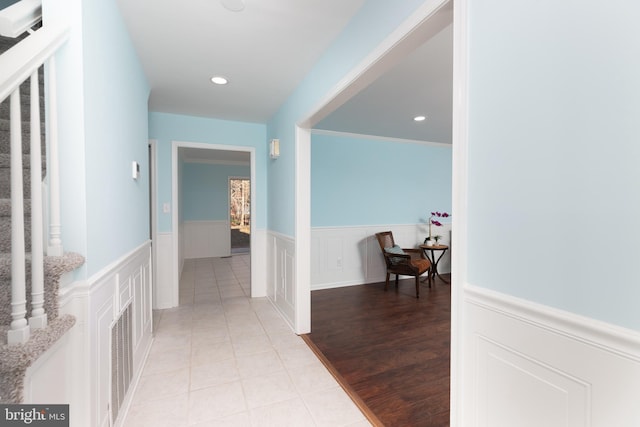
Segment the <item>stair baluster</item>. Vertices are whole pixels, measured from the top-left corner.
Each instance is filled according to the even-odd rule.
[[[11,232],[10,240],[1,241],[6,253],[11,244],[10,255],[2,254],[2,263],[10,262],[4,277],[11,275],[11,296],[5,295],[5,305],[2,314],[5,327],[10,323],[9,329],[6,334],[8,344],[26,343],[38,328],[47,328],[49,323],[59,321],[56,299],[47,283],[59,283],[55,272],[58,265],[64,265],[64,271],[71,271],[81,264],[81,259],[63,252],[61,232],[59,164],[57,121],[56,72],[53,58],[57,50],[68,39],[68,29],[63,22],[52,22],[48,25],[32,32],[0,55],[0,102],[9,98],[9,129],[8,143],[10,152]],[[47,139],[49,200],[43,200],[42,192],[42,124],[38,118],[42,116],[39,105],[41,100],[40,79],[36,71],[44,64],[47,69],[48,99]],[[23,129],[26,125],[31,138],[23,149]],[[30,124],[22,125],[22,116],[31,115]],[[31,95],[20,101],[20,93],[29,90]],[[31,79],[26,88],[19,90],[21,83]],[[8,203],[2,202],[3,212],[9,211]],[[49,235],[44,235],[46,221],[49,225]],[[30,206],[30,217],[24,218],[25,213]],[[26,278],[26,272],[31,266],[31,275]],[[30,232],[31,240],[24,241]],[[45,258],[45,250],[52,258]],[[24,156],[30,156],[28,163]],[[30,180],[30,185],[23,180]],[[0,159],[5,162],[3,155]]]
[[[31,145],[30,150],[31,188],[31,249],[32,255],[31,272],[32,276],[31,285],[32,308],[29,324],[32,329],[44,328],[47,324],[47,315],[44,309],[44,247],[43,236],[42,176],[41,134],[40,129],[40,103],[38,70],[31,75],[30,86],[30,133]]]
[[[18,86],[10,95],[10,109],[11,191],[11,254],[12,258],[11,267],[11,325],[8,334],[8,343],[12,345],[26,342],[30,335],[30,328],[26,319],[26,288],[24,212],[22,146],[21,136],[22,132],[21,128],[20,91]]]

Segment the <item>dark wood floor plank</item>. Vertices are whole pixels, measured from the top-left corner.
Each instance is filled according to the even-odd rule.
[[[414,280],[401,281],[397,290],[393,286],[386,292],[382,283],[316,291],[312,291],[312,332],[305,337],[323,357],[349,389],[374,416],[375,421],[389,427],[400,426],[440,427],[449,425],[450,349],[450,286],[439,280],[431,288],[422,283],[419,300],[415,296]]]

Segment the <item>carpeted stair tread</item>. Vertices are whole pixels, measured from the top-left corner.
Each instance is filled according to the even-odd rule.
[[[10,253],[12,244],[11,239],[11,217],[3,216],[0,219],[0,253]],[[25,243],[25,251],[30,252],[32,248],[31,243],[31,220],[30,215],[25,214],[24,221],[25,231],[24,229]]]
[[[4,167],[0,167],[0,198],[11,198],[11,190],[10,179],[11,172],[10,168]],[[30,187],[31,177],[30,168],[23,168],[23,195],[24,199],[29,199],[31,192]],[[44,171],[43,174],[44,177]]]
[[[10,128],[10,122],[9,118],[0,118],[0,131],[4,132],[5,131],[9,132]],[[45,127],[45,123],[41,123],[41,130],[44,131]],[[23,129],[26,129],[26,125],[27,121],[23,121]]]
[[[10,124],[8,119],[0,118],[0,153],[10,153]],[[22,154],[30,154],[30,126],[29,122],[23,122],[22,127]],[[42,124],[40,129],[41,133],[41,139],[42,151],[44,154],[45,130],[45,124]]]
[[[11,164],[11,155],[8,153],[0,153],[0,168],[10,168]],[[22,159],[23,165],[23,169],[30,169],[30,154],[23,154]],[[41,163],[43,166],[46,162],[46,156],[42,155],[41,158]]]
[[[11,249],[11,200],[7,198],[0,198],[0,253],[9,253]],[[30,228],[31,203],[30,199],[24,199],[25,241],[25,249],[29,252],[31,249],[31,226]]]
[[[9,132],[0,131],[0,153],[4,153],[9,154],[11,151],[11,143],[10,136]],[[21,141],[21,149],[23,154],[30,154],[30,131],[23,131],[24,136]]]
[[[31,109],[28,95],[26,99],[21,96],[20,108],[21,116],[21,121],[28,122],[31,114]],[[10,103],[8,99],[5,101],[0,103],[0,117],[9,120],[10,116]],[[44,105],[42,99],[40,102],[40,106]],[[42,116],[42,109],[40,113]]]
[[[11,217],[11,198],[0,198],[0,218],[5,217]],[[31,199],[25,199],[24,202],[24,208],[23,206],[25,216],[30,215],[31,209]]]
[[[84,259],[81,255],[74,253],[66,253],[62,256],[58,257],[45,256],[44,261],[45,287],[45,310],[49,319],[55,319],[58,315],[58,297],[59,281],[61,276],[78,268],[84,263]],[[10,309],[10,302],[11,298],[10,294],[11,272],[11,254],[3,252],[0,256],[0,325],[9,325],[11,321]],[[31,288],[31,256],[27,255],[26,265],[27,297],[27,317],[29,317],[31,310],[30,298]]]

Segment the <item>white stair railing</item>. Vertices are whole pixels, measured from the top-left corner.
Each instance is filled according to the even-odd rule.
[[[53,255],[63,255],[60,231],[60,204],[56,124],[55,75],[55,66],[53,56],[59,47],[66,41],[68,34],[66,27],[55,25],[47,25],[36,31],[0,56],[0,102],[10,96],[11,190],[12,216],[11,257],[11,325],[7,335],[8,344],[17,344],[27,342],[31,329],[46,326],[46,314],[44,308],[44,276],[43,272],[44,250],[43,235],[39,225],[43,223],[43,207],[40,187],[42,179],[41,172],[40,125],[38,78],[38,70],[43,64],[47,64],[49,77],[49,103],[48,107],[49,123],[48,137],[50,194],[49,209],[51,221],[48,254]],[[28,323],[26,317],[26,261],[24,217],[22,148],[22,124],[19,85],[31,77],[31,115],[30,119],[31,139],[31,172],[32,279],[32,312]]]

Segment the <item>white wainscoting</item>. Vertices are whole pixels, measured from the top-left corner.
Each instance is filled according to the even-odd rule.
[[[425,224],[409,225],[360,226],[354,227],[320,227],[312,228],[311,235],[311,290],[332,288],[360,284],[380,282],[385,280],[385,265],[380,249],[374,234],[378,232],[392,230],[396,243],[405,248],[413,248],[422,243],[428,234]],[[439,273],[447,273],[451,272],[450,253],[448,250],[439,263],[438,268]],[[441,242],[450,245],[450,224],[446,224],[441,227],[436,227],[434,231],[443,236]]]
[[[267,233],[265,229],[258,229],[252,228],[251,257],[251,297],[267,297],[268,277],[268,258]]]
[[[281,313],[290,326],[295,330],[295,298],[296,294],[295,285],[295,243],[293,239],[287,236],[272,231],[268,231],[267,238],[268,254],[269,258],[267,270],[268,281],[267,282],[267,296]]]
[[[230,228],[228,221],[185,221],[183,233],[184,237],[184,258],[188,259],[229,256],[231,253]]]
[[[157,277],[154,277],[153,284],[153,309],[163,309],[177,306],[179,302],[177,297],[178,293],[174,290],[173,281],[174,262],[173,257],[173,232],[159,232],[156,236],[156,267]]]
[[[462,425],[481,427],[561,427],[610,427],[640,427],[640,333],[628,330],[477,287],[468,285],[464,289],[464,310],[465,314],[463,351],[465,355],[463,401],[465,418]]]
[[[122,419],[127,410],[150,346],[152,337],[151,264],[150,242],[147,242],[94,275],[85,282],[75,282],[60,291],[60,313],[76,315],[77,322],[70,332],[67,351],[69,368],[65,376],[71,394],[69,401],[73,414],[70,425],[74,427],[110,425],[109,415],[111,376],[111,327],[120,311],[130,302],[133,308],[133,379],[118,419]]]

